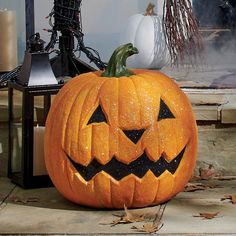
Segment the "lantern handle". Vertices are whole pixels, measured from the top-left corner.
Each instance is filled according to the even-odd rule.
[[[127,58],[133,55],[138,53],[138,49],[135,47],[134,47],[132,43],[127,43],[129,44],[122,45],[115,50],[112,55],[108,63],[108,65],[106,69],[101,75],[103,77],[116,77],[129,76],[134,75],[134,73],[126,67],[126,62]]]

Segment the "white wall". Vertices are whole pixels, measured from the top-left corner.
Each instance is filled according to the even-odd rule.
[[[43,30],[44,29],[50,29],[50,27],[47,19],[46,18],[51,11],[53,7],[53,0],[34,0],[35,2],[35,32],[39,32],[40,33],[42,38],[47,42],[48,42],[50,37],[49,33]]]
[[[85,45],[93,48],[98,51],[101,57],[106,62],[115,48],[119,45],[120,40],[120,35],[124,29],[126,25],[127,20],[131,15],[144,12],[149,2],[164,1],[162,0],[103,0],[83,0],[82,3],[82,25],[83,29]],[[50,35],[46,32],[41,29],[45,28],[49,28],[48,21],[45,17],[51,10],[53,6],[53,0],[35,0],[35,13],[36,31],[40,33],[43,39],[47,42],[49,41]],[[82,55],[83,60],[88,61],[86,57]]]
[[[82,7],[83,31],[85,35],[85,44],[94,48],[99,51],[101,58],[105,61],[107,61],[115,48],[119,45],[120,41],[120,34],[124,31],[126,24],[127,20],[131,15],[144,12],[150,0],[98,0],[87,0],[82,2]]]
[[[144,12],[149,2],[156,3],[164,0],[84,0],[82,3],[82,17],[83,31],[85,35],[85,45],[96,49],[100,54],[103,60],[107,61],[113,51],[118,45],[121,32],[124,30],[128,17],[134,14]],[[24,0],[0,0],[0,8],[15,9],[17,13],[18,29],[18,43],[20,52],[19,55],[23,55],[25,46],[24,7]],[[45,17],[49,14],[53,6],[53,0],[35,0],[35,21],[36,23],[35,28],[36,32],[40,32],[43,39],[48,42],[50,37],[49,33],[42,30],[45,28],[49,28],[48,21]]]

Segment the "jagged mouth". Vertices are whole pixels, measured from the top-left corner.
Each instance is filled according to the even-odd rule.
[[[128,164],[125,164],[119,161],[114,157],[105,165],[100,164],[95,158],[88,166],[84,166],[75,162],[70,156],[66,154],[73,166],[84,179],[84,180],[89,181],[97,174],[103,171],[107,173],[112,177],[118,181],[130,174],[133,174],[141,179],[149,170],[152,171],[155,176],[158,177],[167,170],[172,174],[176,172],[185,152],[186,145],[181,152],[170,162],[166,161],[166,160],[162,154],[159,160],[155,162],[149,159],[145,151],[142,155],[132,162]]]

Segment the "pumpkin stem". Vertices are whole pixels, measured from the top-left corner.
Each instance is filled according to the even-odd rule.
[[[102,74],[101,76],[104,77],[115,77],[130,76],[134,74],[132,71],[128,70],[126,66],[126,62],[127,58],[133,55],[138,53],[138,49],[131,44],[133,43],[128,43],[117,48],[113,53],[108,63],[108,65],[106,69]]]
[[[155,6],[154,4],[150,3],[149,4],[146,9],[146,13],[145,11],[144,16],[152,16],[157,15],[154,10]]]

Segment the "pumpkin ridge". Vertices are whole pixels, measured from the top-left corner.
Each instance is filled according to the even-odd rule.
[[[73,190],[69,176],[69,172],[66,172],[65,177],[65,179],[63,179],[63,184],[60,180],[59,183],[57,179],[56,180],[54,183],[55,186],[57,187],[64,184],[66,187],[67,188],[63,188],[61,189],[59,188],[61,193],[63,196],[67,196],[66,192],[67,193],[69,193],[68,198],[72,200],[73,200],[74,191]],[[66,168],[68,167],[68,163],[67,161],[63,161]]]
[[[103,80],[100,85],[97,92],[97,99],[96,99],[97,101],[95,105],[96,108],[99,104],[100,105],[102,110],[103,110],[103,114],[105,115],[107,122],[107,124],[109,127],[110,130],[109,118],[107,113],[106,110],[105,112],[101,101],[100,94],[102,89],[104,85],[109,79],[108,79],[104,77],[103,79],[102,77]],[[93,150],[93,133],[94,125],[92,125],[92,129],[91,142],[90,146],[91,148],[90,152],[91,160],[91,162],[94,158],[92,154]],[[84,125],[86,122],[87,124],[87,119],[86,117]],[[91,115],[92,113],[90,112],[87,116]],[[109,159],[111,159],[110,155],[108,154],[109,155]],[[109,143],[109,138],[108,141]],[[110,154],[110,149],[109,152]]]
[[[159,181],[156,177],[151,170],[148,170],[146,174],[144,175],[142,179],[135,179],[136,185],[136,189],[135,193],[134,204],[133,205],[137,207],[144,206],[144,207],[149,205],[152,204],[156,197],[156,194],[158,189],[158,185],[157,185]],[[150,186],[153,186],[153,188],[150,188]]]
[[[104,105],[101,98],[102,96],[101,97],[101,92],[104,88],[106,84],[106,83],[110,83],[111,80],[113,84],[114,83],[117,83],[118,87],[118,98],[119,96],[119,84],[118,79],[114,77],[115,78],[107,78],[105,79],[103,84],[101,86],[98,92],[98,97],[99,103],[104,110],[105,105],[104,107]],[[108,113],[110,112],[106,111],[105,110],[105,115],[108,116]],[[108,122],[109,122],[109,118],[110,117],[106,117]],[[118,112],[119,114],[119,110],[118,108]],[[119,106],[118,107],[119,109]]]
[[[134,174],[130,174],[134,176],[134,182],[133,180],[134,184],[133,191],[131,205],[135,204],[134,203],[135,195],[136,190],[137,192],[136,188],[137,190],[136,178],[137,178]]]
[[[155,200],[160,203],[161,202],[165,202],[172,198],[174,196],[170,194],[173,194],[174,183],[174,179],[170,172],[166,171],[165,171],[161,177],[159,179],[159,184],[157,194]]]
[[[134,76],[130,77],[131,80],[133,84],[136,95],[138,102],[139,112],[139,126],[142,126],[143,122],[142,121],[141,106],[141,100],[139,95],[137,89],[136,85],[133,79],[134,77],[135,76],[135,77],[138,75],[134,75]],[[138,114],[134,114],[137,115],[138,115]]]
[[[190,148],[191,144],[192,146],[193,144],[194,139],[197,140],[194,138],[192,138],[187,142],[186,147],[186,153],[187,153],[191,150]],[[196,156],[191,156],[191,162],[190,162],[189,158],[188,161],[190,164],[192,162],[193,163],[189,165],[194,165],[194,164],[196,161]],[[178,171],[180,170],[177,170],[175,174],[173,175],[176,179],[177,175],[176,177]],[[191,178],[192,172],[191,174],[189,173],[190,176],[188,177]],[[197,146],[195,143],[195,148]],[[183,160],[184,162],[184,159]]]
[[[66,173],[67,180],[69,187],[70,190],[73,194],[74,195],[75,191],[74,193],[73,184],[71,182],[71,176],[69,174],[71,173],[67,172]],[[66,168],[68,168],[68,164],[69,165],[67,161],[66,163]]]
[[[77,96],[75,96],[68,112],[69,116],[68,114],[67,118],[64,123],[65,123],[65,130],[63,130],[64,137],[65,136],[70,138],[70,136],[68,136],[68,132],[69,134],[68,130],[71,129],[68,124],[69,120],[70,120],[72,115],[73,115],[72,109],[74,108],[78,98],[79,97],[81,96],[80,92],[77,91]],[[62,140],[64,141],[63,147],[70,153],[71,153],[71,143],[70,139],[69,142],[65,137],[65,140],[63,136]],[[79,91],[83,90],[90,85],[94,83],[94,81],[92,80],[86,83],[81,86]],[[73,132],[78,132],[79,128],[79,123],[81,122],[78,122],[78,127],[75,131],[74,129]],[[88,93],[90,91],[90,87],[88,91],[85,91]],[[68,102],[67,105],[68,107]],[[66,133],[67,135],[65,135]],[[81,109],[82,111],[82,108]]]
[[[161,88],[160,90],[160,84],[163,88],[168,86],[164,85],[166,84],[163,84],[162,80],[158,78],[156,78],[156,76],[159,72],[160,74],[162,73],[158,71],[155,73],[156,72],[151,72],[147,70],[143,70],[145,71],[140,71],[142,72],[135,75],[137,76],[148,84],[151,84],[149,85],[156,88],[161,95],[160,94],[160,99],[163,92],[160,92]],[[159,112],[159,107],[157,108],[158,110]],[[160,106],[159,102],[158,105]],[[136,70],[135,73],[137,73]]]
[[[109,187],[110,191],[110,195],[109,193],[110,197],[110,201],[111,207],[112,209],[115,204],[114,205],[113,200],[112,187],[112,180],[113,179],[109,178],[110,188]]]
[[[57,107],[61,105],[59,104],[64,101],[65,98],[63,97],[67,97],[68,93],[70,93],[70,87],[66,87],[68,88],[61,90],[58,92],[58,96],[56,96],[53,102],[53,106],[50,108],[47,118],[46,122],[46,126],[49,130],[48,126],[49,127],[48,123],[51,123],[51,122],[49,122],[49,118],[51,121],[52,117],[52,114],[53,116],[54,112],[58,111]],[[55,124],[55,122],[52,122],[53,123],[51,124]]]
[[[83,111],[86,103],[86,101],[90,95],[91,91],[96,87],[97,87],[97,83],[94,83],[98,81],[95,78],[91,83],[91,84],[86,85],[90,88],[87,91],[87,93],[84,99],[82,104],[81,105],[81,111]],[[83,122],[81,115],[78,119],[79,120],[78,123],[78,128],[76,129],[78,133],[77,136],[77,140],[81,139],[80,138],[79,136],[80,134],[81,128],[82,130],[85,125],[85,123],[87,118],[85,117]],[[89,144],[90,150],[90,161],[94,160],[93,159],[92,152],[92,137],[90,140],[90,146]],[[93,126],[91,129],[91,138],[93,134]],[[79,148],[79,145],[77,145],[77,149]],[[78,152],[79,154],[79,150],[77,150],[77,154]],[[95,104],[99,102],[96,101],[95,103]],[[84,86],[83,91],[85,88]],[[94,99],[96,100],[98,99]]]
[[[99,104],[102,108],[103,109],[104,109],[101,98],[101,92],[103,89],[103,88],[107,82],[112,81],[112,82],[116,81],[118,84],[118,82],[117,78],[105,78],[104,76],[104,81],[101,85],[98,92],[97,99],[98,97]],[[106,118],[109,125],[109,117],[107,117],[108,115],[106,111],[105,110],[104,114],[106,117]]]
[[[61,117],[58,115],[56,114],[60,114],[60,109],[57,109],[57,107],[61,107],[61,102],[63,105],[65,98],[70,91],[70,88],[67,88],[69,89],[64,92],[66,93],[61,93],[61,95],[60,96],[56,96],[55,101],[53,102],[53,106],[52,110],[51,108],[47,117],[46,123],[45,138],[45,144],[47,143],[51,143],[50,144],[54,142],[54,137],[49,135],[49,136],[46,134],[52,130],[57,130],[58,128],[57,126],[58,126],[60,122],[55,122],[52,120],[56,117],[60,117],[62,119],[65,117]],[[61,144],[59,145],[63,146],[64,138],[64,132],[62,132],[62,137]],[[50,151],[47,145],[45,145],[45,154],[46,153],[50,152]],[[51,164],[47,165],[46,164],[47,171],[49,167],[53,166],[55,166]],[[53,161],[52,157],[51,159],[47,159],[48,162],[53,162]],[[47,137],[49,137],[49,141],[48,139]],[[62,90],[58,91],[61,92]],[[53,171],[54,173],[54,170]]]
[[[47,115],[47,121],[51,116],[49,114],[52,113],[52,114],[56,111],[59,104],[63,101],[64,101],[65,98],[63,97],[66,97],[70,91],[70,90],[69,86],[67,89],[59,90],[59,91],[53,102],[54,106],[51,107],[49,111],[48,117]]]
[[[75,86],[69,87],[67,91],[67,92],[65,95],[65,99],[63,95],[63,99],[62,97],[61,102],[62,104],[59,103],[58,106],[55,106],[53,103],[53,106],[58,107],[60,107],[60,109],[57,109],[58,113],[60,113],[61,105],[62,107],[65,102],[67,107],[69,106],[68,101],[66,101],[66,95],[67,94],[77,94],[77,96],[75,96],[72,103],[71,102],[71,107],[68,111],[68,115],[69,114],[71,113],[71,109],[73,106],[75,101],[79,95],[79,93],[75,93],[75,92],[72,91],[76,89],[76,92],[77,92],[81,90],[95,78],[91,78],[86,79],[88,80],[83,81],[85,84],[84,83],[82,87],[79,87],[79,89]],[[65,136],[66,128],[65,130],[64,127],[60,127],[62,128],[62,133],[61,144],[64,149],[65,146]],[[66,118],[63,123],[65,122],[67,124],[63,125],[65,126],[65,129],[67,126],[68,118],[70,117],[66,117]],[[76,84],[80,83],[80,81],[78,79],[74,78],[73,83],[75,80]],[[51,113],[53,117],[60,117],[51,112],[51,108],[50,110],[50,114]],[[55,124],[60,123],[58,122],[52,122]],[[60,99],[60,96],[56,96],[56,98],[59,97]],[[49,113],[49,117],[51,116]],[[67,86],[67,85],[68,84],[64,85]],[[64,86],[63,89],[64,91]]]
[[[171,99],[168,99],[168,95],[165,94],[167,93],[174,88],[178,88],[180,97],[185,96],[183,97],[187,98],[185,94],[179,87],[175,82],[169,83],[171,82],[169,78],[161,72],[159,71],[148,71],[148,73],[143,73],[137,74],[141,77],[148,83],[150,83],[154,86],[157,87],[158,90],[164,90],[164,92],[161,92],[160,100],[161,99],[162,99],[168,107],[173,107],[171,111],[175,117],[176,118],[178,118],[177,112],[174,106],[171,103],[167,102]],[[191,102],[188,102],[188,106],[191,106],[190,103]],[[159,75],[158,79],[157,80],[156,76]],[[171,101],[174,102],[176,101]],[[169,105],[171,104],[171,106]]]
[[[96,198],[100,205],[100,207],[105,208],[107,204],[108,205],[111,206],[111,194],[110,196],[111,188],[110,181],[107,177],[107,173],[103,172],[101,172],[100,175],[96,175],[93,180],[94,182],[94,186],[95,194]],[[107,194],[103,194],[104,191]],[[109,190],[106,188],[109,187]]]
[[[158,83],[158,86],[160,86],[160,84],[162,88],[165,88],[167,89],[169,86],[170,83],[173,87],[173,82],[169,80],[171,79],[166,76],[166,75],[159,71],[155,70],[152,71],[144,69],[143,72],[141,69],[141,73],[137,74],[148,82],[150,83],[151,81],[152,85],[154,82],[155,84]],[[175,82],[174,84],[179,88],[179,87]],[[159,91],[161,88],[159,87]],[[162,90],[166,91],[164,89]],[[163,93],[164,92],[160,93],[163,94]],[[157,77],[158,75],[158,79]]]
[[[150,81],[146,80],[146,78],[142,76],[142,72],[141,74],[137,73],[133,79],[133,81],[135,85],[137,92],[137,94],[147,93],[149,93],[144,90],[145,91],[137,91],[143,88],[137,88],[140,82],[141,80],[143,84],[142,84],[144,88],[144,84],[148,87],[150,86],[151,88],[151,84]],[[146,112],[141,114],[140,123],[141,126],[146,128],[146,129],[155,122],[154,112],[153,111],[153,116],[151,119],[146,117],[145,114]],[[139,99],[140,103],[140,108],[143,112],[145,108],[146,110],[148,105],[150,105],[154,111],[153,106],[156,106],[155,109],[158,110],[160,104],[158,100],[157,104],[153,104],[154,99],[151,103],[149,99],[149,101],[147,105],[147,101],[143,101],[143,99]],[[155,101],[157,101],[156,99]],[[153,91],[153,88],[152,89]],[[159,99],[159,96],[158,97]]]
[[[137,90],[133,82],[133,78],[137,75],[134,75],[130,77],[125,77],[118,79],[118,105],[119,109],[118,114],[118,121],[119,119],[118,127],[123,130],[140,129],[142,129],[140,118],[141,117],[140,110],[140,99],[138,95]],[[126,98],[126,100],[123,99]]]
[[[112,193],[113,207],[119,208],[123,208],[124,207],[124,203],[127,208],[129,208],[133,203],[134,188],[135,180],[135,176],[131,174],[132,175],[127,176],[120,181],[114,180],[116,179],[111,179],[112,186],[111,191]],[[126,190],[123,192],[119,190],[123,186]],[[127,196],[127,192],[131,193]],[[117,197],[118,195],[119,197],[119,198]]]
[[[80,91],[85,91],[87,88],[87,91],[84,99],[83,102],[80,107],[81,111],[83,110],[86,103],[86,101],[94,87],[97,87],[97,82],[102,84],[104,82],[104,78],[101,82],[100,79],[100,77],[93,77],[88,83],[84,84]],[[81,116],[79,117],[78,118],[78,127],[72,132],[77,132],[77,139],[79,138],[80,130],[81,130],[80,128],[83,124],[81,120]],[[67,122],[73,114],[72,110],[70,110],[69,115],[67,119]],[[70,150],[70,154],[71,153],[71,143],[69,140],[69,148],[66,148],[66,150]],[[74,104],[77,102],[78,96],[74,99],[73,105]],[[76,151],[73,147],[72,150],[74,150],[74,152],[78,152],[78,150]],[[76,148],[77,150],[78,148],[78,144]],[[80,97],[80,92],[78,92],[79,94]],[[74,105],[71,106],[74,107]],[[93,156],[91,155],[90,155],[91,157]],[[66,130],[65,132],[67,132]],[[91,150],[90,151],[91,153]]]
[[[150,206],[152,206],[156,204],[156,197],[158,193],[160,182],[159,178],[157,178],[157,183],[156,192],[153,200],[150,204]],[[160,203],[159,201],[158,205]],[[155,178],[155,175],[154,176]]]
[[[171,189],[170,196],[170,198],[173,198],[176,194],[177,196],[176,190],[175,192],[176,183],[176,179],[175,181],[176,177],[175,175],[171,176],[173,177],[173,185]],[[186,181],[186,183],[185,186],[187,183]],[[183,188],[185,187],[184,185]]]
[[[89,97],[92,90],[96,87],[97,87],[97,98],[95,99],[96,101],[94,105],[95,106],[97,105],[95,104],[100,104],[99,101],[99,93],[101,88],[106,81],[106,78],[98,77],[97,76],[98,80],[98,81],[96,80],[93,81],[94,85],[92,86],[91,87],[88,92],[85,98],[83,103],[82,108],[81,110],[85,110],[84,107],[86,103],[87,98]],[[80,119],[82,118],[80,116],[79,127],[83,128],[86,124],[87,125],[85,121],[88,119],[84,118],[84,121]],[[88,113],[86,117],[89,115]],[[102,79],[102,81],[99,81],[100,80]],[[99,82],[99,87],[98,85]]]
[[[98,152],[98,151],[95,146],[97,141],[94,137],[95,137],[95,133],[99,133],[100,131],[101,130],[97,131],[96,130],[96,126],[94,125],[92,126],[91,145],[91,159],[90,164],[94,159],[102,165],[103,165],[105,161],[105,163],[110,161],[111,159],[110,155],[110,151],[108,147],[107,152],[106,154],[104,151],[104,155],[102,157],[98,155],[97,157],[96,154],[93,154]],[[108,138],[104,144],[109,146],[109,138]],[[108,134],[109,132],[109,126],[108,128]],[[103,129],[104,131],[104,126]],[[97,127],[99,127],[98,125]],[[100,152],[100,149],[99,150]]]

